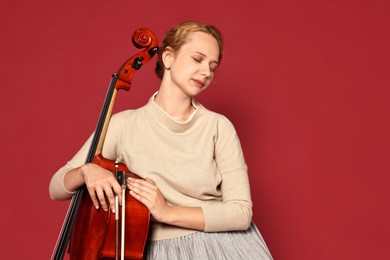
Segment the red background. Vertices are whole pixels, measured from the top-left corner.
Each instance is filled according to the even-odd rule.
[[[48,185],[52,174],[74,154],[94,128],[111,75],[129,57],[137,51],[130,42],[132,32],[140,27],[150,27],[161,40],[166,29],[181,21],[196,19],[217,25],[223,31],[226,44],[226,54],[213,86],[199,97],[206,107],[226,115],[236,125],[248,163],[254,203],[254,218],[275,259],[390,259],[389,158],[390,131],[389,106],[389,1],[355,1],[343,0],[321,1],[258,0],[226,1],[196,1],[160,0],[142,1],[48,1],[3,1],[0,6],[1,128],[1,227],[0,259],[49,259],[69,202],[50,201],[48,193]],[[117,110],[142,106],[159,86],[153,72],[154,64],[149,63],[136,75],[131,93],[122,92],[118,97]]]

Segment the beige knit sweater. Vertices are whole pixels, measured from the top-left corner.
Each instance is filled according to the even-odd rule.
[[[126,164],[130,171],[144,178],[148,177],[155,181],[168,203],[172,205],[195,207],[202,207],[205,219],[205,231],[210,232],[248,229],[252,219],[252,205],[246,165],[238,137],[234,128],[230,121],[224,116],[208,110],[194,100],[195,112],[186,122],[178,122],[173,119],[157,105],[152,97],[146,105],[138,109],[121,112],[112,116],[106,137],[102,153],[104,157],[113,160],[117,160]],[[91,142],[90,137],[79,152],[65,165],[56,172],[52,178],[49,189],[51,197],[55,199],[69,199],[73,194],[65,189],[63,183],[63,177],[70,169],[81,166],[84,162]],[[151,223],[151,239],[156,240],[172,238],[188,234],[196,231],[157,223]]]

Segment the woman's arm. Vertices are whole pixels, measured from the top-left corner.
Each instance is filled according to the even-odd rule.
[[[49,193],[52,200],[59,200],[70,199],[73,195],[75,191],[85,184],[96,208],[100,208],[100,203],[104,210],[108,210],[108,206],[104,197],[104,193],[107,197],[112,209],[114,208],[114,193],[121,195],[121,189],[119,184],[115,179],[114,174],[95,164],[91,163],[85,163],[91,144],[94,134],[92,134],[77,153],[73,157],[70,161],[69,161],[54,174],[50,182],[49,189]],[[114,115],[111,119],[105,140],[104,152],[105,158],[115,158],[116,154],[115,154],[118,135],[120,135],[122,129],[120,124],[116,123],[116,116]],[[121,196],[119,196],[119,200],[121,200]]]
[[[181,227],[191,229],[204,231],[205,225],[205,221],[202,208],[198,207],[191,207],[173,206],[166,203],[165,199],[153,180],[147,178],[146,180],[140,179],[128,178],[127,185],[130,190],[130,194],[136,199],[145,205],[149,210],[154,219],[158,222]]]
[[[222,202],[212,203],[202,206],[205,217],[205,231],[215,232],[216,231],[245,230],[250,226],[252,219],[252,204],[247,166],[244,157],[239,138],[233,125],[225,116],[218,121],[218,134],[215,143],[215,161],[222,179],[220,186],[222,197]]]
[[[119,203],[121,204],[121,196],[122,190],[113,173],[107,170],[96,164],[89,163],[79,167],[71,170],[65,174],[64,179],[64,187],[69,191],[75,191],[79,188],[85,184],[94,205],[97,210],[101,205],[104,211],[108,211],[109,206],[114,213],[115,211],[115,194],[117,194],[119,199]],[[109,203],[107,205],[106,197]]]

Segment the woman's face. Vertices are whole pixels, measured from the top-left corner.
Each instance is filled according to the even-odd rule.
[[[213,79],[215,71],[218,65],[219,47],[217,40],[209,34],[202,32],[193,32],[188,35],[187,42],[177,51],[170,50],[166,61],[165,66],[170,68],[169,72],[172,84],[179,89],[185,94],[192,97],[197,95],[207,88],[209,86]]]

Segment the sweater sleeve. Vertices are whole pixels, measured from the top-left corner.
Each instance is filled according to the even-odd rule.
[[[70,199],[74,193],[65,189],[63,179],[66,173],[73,169],[81,166],[85,163],[92,141],[94,134],[92,134],[77,153],[72,158],[53,175],[49,185],[49,194],[51,199],[56,200],[63,200]],[[122,130],[122,128],[119,116],[113,115],[110,122],[104,144],[102,153],[105,158],[110,159],[114,159],[117,153],[117,149],[118,139]]]
[[[53,175],[49,186],[49,190],[50,198],[54,200],[63,200],[70,199],[74,193],[67,190],[64,185],[63,179],[66,173],[75,168],[82,166],[85,162],[93,136],[92,134],[78,152],[74,155],[72,159],[70,160],[63,166]]]
[[[222,201],[206,205],[202,207],[204,213],[206,226],[204,231],[209,232],[237,230],[245,230],[250,226],[252,219],[252,204],[248,177],[247,168],[239,139],[232,123],[227,118],[223,117],[218,124],[218,132],[215,143],[215,160],[222,179],[221,185]]]

